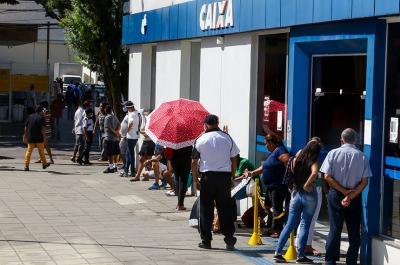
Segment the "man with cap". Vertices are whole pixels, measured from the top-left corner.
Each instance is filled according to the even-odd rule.
[[[127,176],[130,166],[131,174],[132,178],[136,175],[135,164],[135,148],[139,138],[140,134],[140,129],[142,121],[142,117],[140,113],[136,111],[134,105],[132,101],[128,101],[124,104],[128,111],[128,127],[126,136],[128,144],[127,152],[127,156],[129,153],[130,160],[130,164],[125,164],[125,166],[124,170]]]
[[[209,115],[204,119],[205,129],[205,133],[200,136],[195,142],[192,155],[192,173],[195,180],[200,191],[200,214],[199,229],[202,242],[198,244],[200,248],[211,249],[211,244],[212,236],[211,232],[214,215],[214,205],[217,207],[220,223],[222,233],[225,237],[225,241],[227,250],[234,250],[234,246],[237,240],[233,235],[235,231],[234,221],[232,217],[234,207],[231,198],[231,180],[235,175],[237,164],[236,157],[240,152],[236,144],[228,134],[220,130],[218,117],[214,115]],[[197,177],[200,171],[200,183]]]
[[[71,133],[75,134],[75,144],[73,154],[70,161],[74,162],[83,163],[83,161],[76,160],[76,157],[80,158],[84,150],[85,144],[84,136],[83,123],[84,118],[86,117],[85,110],[90,107],[90,103],[89,101],[85,101],[82,105],[80,104],[74,115],[74,126]]]

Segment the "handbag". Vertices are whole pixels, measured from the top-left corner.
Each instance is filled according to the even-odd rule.
[[[287,185],[285,186],[291,187],[293,184],[294,179],[294,175],[292,170],[292,166],[295,156],[293,156],[289,158],[283,178],[282,184]]]

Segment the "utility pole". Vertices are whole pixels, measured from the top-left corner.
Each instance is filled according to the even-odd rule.
[[[47,49],[46,60],[47,66],[48,84],[48,93],[47,100],[49,103],[50,105],[50,101],[51,85],[52,81],[50,78],[50,53],[49,55],[50,49],[50,21],[48,21],[47,24]]]

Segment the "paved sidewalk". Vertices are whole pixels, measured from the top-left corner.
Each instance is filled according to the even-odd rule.
[[[0,264],[77,264],[231,264],[273,264],[271,260],[276,240],[269,238],[262,238],[265,245],[254,248],[247,245],[251,230],[238,229],[236,236],[238,237],[237,251],[226,252],[222,236],[216,235],[213,242],[214,251],[206,251],[198,249],[199,236],[196,229],[188,227],[189,212],[178,213],[174,210],[177,198],[165,196],[163,191],[147,191],[150,182],[129,182],[127,178],[121,178],[114,174],[102,174],[105,164],[96,163],[92,166],[78,166],[69,161],[70,149],[61,145],[54,151],[56,164],[43,171],[40,164],[30,164],[31,172],[23,172],[23,158],[25,149],[11,144],[0,143]],[[196,198],[190,197],[184,202],[189,209]],[[321,251],[323,247],[323,240],[315,244]],[[37,154],[35,150],[31,161],[37,160]]]

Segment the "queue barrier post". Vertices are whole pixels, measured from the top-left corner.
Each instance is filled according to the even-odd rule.
[[[259,189],[259,178],[256,178],[255,180],[254,191],[254,195],[253,193],[254,199],[253,201],[254,205],[254,215],[253,232],[251,237],[248,242],[248,245],[253,246],[261,245],[263,244],[260,236],[260,226],[261,220],[259,217],[258,211],[259,201],[259,193],[258,195]]]
[[[298,259],[297,258],[297,253],[296,249],[294,245],[294,231],[292,231],[290,235],[290,240],[288,249],[285,254],[284,257],[284,258],[289,261]]]

